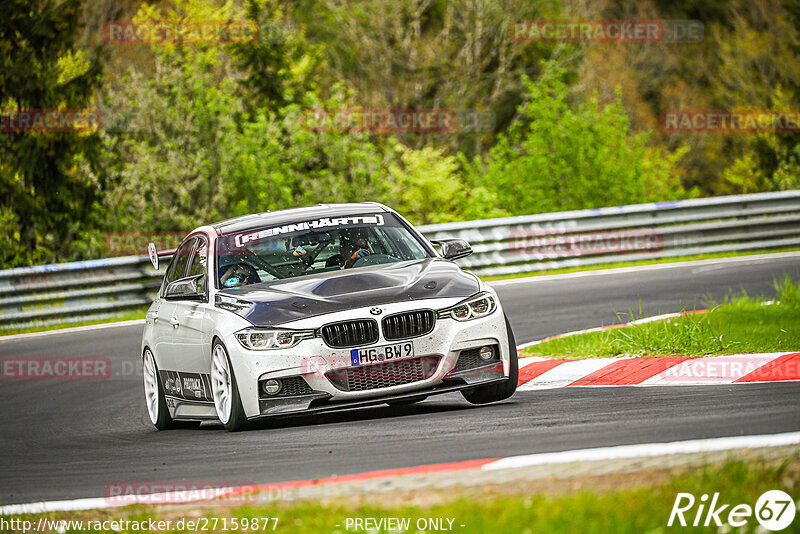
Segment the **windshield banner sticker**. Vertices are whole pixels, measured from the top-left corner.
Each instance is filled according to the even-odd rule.
[[[384,220],[383,215],[379,214],[372,215],[335,218],[323,218],[316,220],[284,225],[283,226],[264,229],[257,232],[236,235],[234,239],[236,247],[241,247],[248,243],[260,240],[269,237],[306,230],[327,228],[343,226],[362,225],[384,226]]]

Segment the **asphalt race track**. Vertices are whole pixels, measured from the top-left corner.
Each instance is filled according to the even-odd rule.
[[[152,482],[203,481],[242,484],[313,478],[416,465],[603,446],[793,431],[800,430],[800,383],[699,387],[563,389],[519,393],[504,403],[475,408],[456,394],[431,398],[419,405],[403,407],[384,406],[309,417],[268,421],[253,431],[229,434],[220,425],[204,424],[199,430],[183,429],[158,433],[149,422],[143,400],[139,349],[142,326],[128,326],[0,341],[0,356],[103,356],[112,359],[113,378],[96,381],[1,381],[0,386],[3,425],[0,440],[0,504],[103,496],[106,484],[128,481]],[[629,310],[646,315],[706,307],[708,297],[716,299],[744,290],[753,295],[774,296],[773,281],[786,273],[800,281],[800,255],[783,255],[739,261],[721,260],[677,267],[653,266],[616,274],[585,273],[495,284],[520,343],[567,331],[625,321]]]

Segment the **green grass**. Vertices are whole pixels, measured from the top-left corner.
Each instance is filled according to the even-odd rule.
[[[800,350],[800,285],[794,283],[787,277],[777,286],[778,302],[766,306],[764,301],[751,299],[744,295],[731,299],[711,309],[708,313],[684,316],[680,318],[572,336],[553,340],[529,347],[523,351],[523,356],[545,356],[579,358],[610,357],[624,355],[647,356],[694,355],[734,353],[791,351]]]
[[[312,504],[294,507],[284,511],[274,508],[255,508],[241,511],[245,516],[262,517],[269,512],[282,518],[287,528],[284,532],[323,532],[344,531],[344,519],[348,517],[410,517],[413,525],[419,518],[454,518],[454,532],[507,533],[579,532],[586,533],[637,533],[665,529],[677,492],[694,492],[698,497],[703,493],[721,492],[726,502],[755,504],[758,496],[766,490],[780,488],[795,496],[798,484],[797,478],[782,480],[787,470],[788,462],[778,467],[751,466],[741,462],[732,462],[722,467],[704,469],[692,475],[675,478],[669,483],[651,488],[642,488],[604,493],[581,491],[571,494],[554,496],[542,495],[518,497],[502,497],[482,502],[462,498],[450,503],[425,509],[418,507],[383,508],[379,506],[366,506],[355,509],[344,507],[322,507]],[[795,531],[800,531],[800,520],[795,520]],[[754,519],[750,527],[754,529],[757,524]]]
[[[91,520],[127,517],[131,520],[195,517],[278,518],[276,533],[344,533],[347,518],[410,518],[413,533],[417,520],[423,518],[453,518],[453,532],[478,533],[535,533],[568,532],[595,533],[690,532],[717,532],[717,527],[698,528],[666,527],[678,492],[693,493],[698,500],[702,494],[720,493],[717,504],[731,504],[721,516],[722,523],[727,522],[727,512],[738,503],[754,507],[759,495],[768,490],[780,489],[797,499],[800,482],[800,463],[796,454],[780,462],[730,460],[722,465],[701,467],[678,476],[661,476],[655,484],[650,476],[641,474],[631,484],[625,476],[607,475],[616,479],[604,490],[592,489],[570,490],[566,493],[537,492],[533,494],[514,493],[513,484],[502,486],[510,492],[499,495],[479,488],[470,496],[453,489],[447,491],[439,504],[382,506],[380,502],[388,496],[380,492],[363,498],[375,504],[359,505],[340,500],[325,504],[309,502],[247,506],[225,510],[209,508],[187,514],[180,511],[135,507],[126,510],[46,514],[53,519],[78,519]],[[796,518],[784,532],[800,532],[800,518]],[[745,528],[749,532],[757,531],[758,522],[751,516]],[[690,526],[698,509],[696,505],[685,516]],[[39,516],[27,516],[26,519],[37,520]]]
[[[148,306],[142,306],[121,314],[118,316],[95,320],[64,323],[42,326],[34,326],[22,328],[12,328],[0,330],[0,337],[14,334],[38,332],[56,330],[75,327],[101,324],[105,324],[138,319],[144,319]]]
[[[563,274],[575,272],[593,271],[636,266],[649,265],[711,259],[757,255],[772,254],[784,252],[793,252],[799,250],[796,248],[784,248],[780,249],[749,251],[726,252],[669,257],[647,260],[629,261],[608,263],[593,265],[546,270],[506,275],[486,276],[480,277],[485,281],[493,281],[559,274]]]

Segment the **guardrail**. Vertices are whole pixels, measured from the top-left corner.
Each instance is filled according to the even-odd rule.
[[[709,253],[787,248],[800,248],[800,190],[655,203],[423,226],[418,227],[429,240],[462,237],[472,243],[474,255],[458,261],[463,267],[483,276],[515,274],[561,268]],[[44,324],[89,320],[119,315],[122,311],[151,303],[167,262],[163,261],[159,271],[153,269],[147,256],[127,256],[114,258],[20,268],[0,271],[0,330]]]

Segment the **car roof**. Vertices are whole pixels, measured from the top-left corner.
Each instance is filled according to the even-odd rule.
[[[242,216],[218,222],[211,225],[219,235],[225,235],[234,234],[267,226],[279,225],[325,217],[336,217],[358,215],[378,212],[391,212],[389,208],[377,202],[364,202],[360,203],[320,204],[306,207],[292,208]]]

